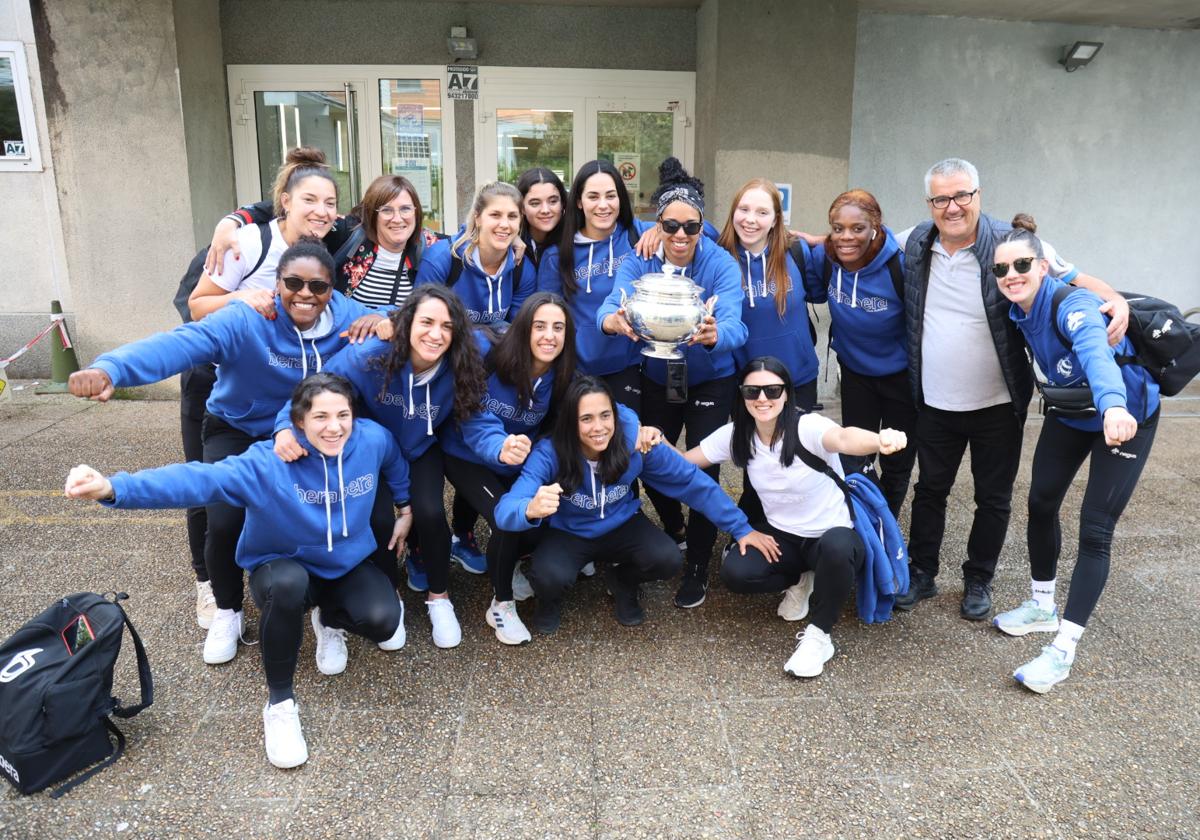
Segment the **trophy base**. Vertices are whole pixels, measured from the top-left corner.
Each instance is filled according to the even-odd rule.
[[[642,355],[653,358],[672,360],[682,359],[686,356],[679,348],[677,344],[668,342],[649,342],[641,350]]]

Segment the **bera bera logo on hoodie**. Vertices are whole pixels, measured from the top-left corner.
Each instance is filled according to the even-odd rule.
[[[327,498],[332,505],[342,501],[336,489],[324,490],[311,490],[302,488],[297,484],[293,484],[294,490],[301,503],[323,505]],[[345,498],[358,497],[372,493],[375,488],[375,476],[371,474],[365,474],[354,479],[344,485]]]

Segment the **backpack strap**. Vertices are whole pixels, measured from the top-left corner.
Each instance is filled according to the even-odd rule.
[[[446,287],[453,287],[458,281],[464,268],[464,264],[462,258],[451,247],[451,265],[445,283]]]
[[[1051,303],[1051,324],[1055,334],[1063,346],[1068,350],[1072,349],[1071,343],[1061,331],[1058,324],[1058,314],[1061,304],[1066,298],[1075,288],[1071,284],[1059,286],[1054,292]]]
[[[254,274],[264,263],[268,253],[272,240],[272,234],[269,223],[267,224],[257,224],[260,232],[261,247],[260,254],[255,264],[245,276],[248,277]]]
[[[898,251],[887,260],[887,266],[892,279],[893,285],[899,300],[902,304],[905,298],[904,293],[904,278],[903,269],[900,262],[900,252]]]
[[[102,761],[54,790],[49,794],[52,799],[57,799],[98,773],[116,762],[123,754],[126,744],[126,739],[122,732],[106,716],[101,718],[101,723],[116,737],[117,745],[112,754]]]
[[[119,704],[113,709],[112,714],[123,719],[127,719],[132,717],[149,706],[153,703],[153,682],[148,659],[143,642],[119,602],[129,597],[124,593],[117,593],[111,601],[120,612],[125,626],[128,630],[133,641],[136,655],[140,687],[140,702],[132,706],[123,706]]]
[[[640,239],[640,235],[636,227],[636,223],[627,229],[627,237],[630,247],[635,250]]]
[[[856,519],[855,510],[852,500],[851,489],[844,479],[835,472],[829,464],[801,444],[797,453],[806,466],[816,472],[822,473],[834,482],[845,496],[845,501],[849,511],[852,524]]]

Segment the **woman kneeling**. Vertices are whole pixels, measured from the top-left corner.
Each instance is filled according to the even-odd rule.
[[[397,650],[405,644],[403,608],[385,574],[374,563],[362,562],[376,550],[370,523],[378,474],[382,473],[396,499],[408,500],[408,467],[390,433],[368,420],[353,420],[351,387],[345,379],[327,374],[316,374],[301,381],[292,396],[292,417],[299,443],[319,455],[287,463],[275,456],[270,440],[254,444],[246,452],[212,464],[191,462],[107,478],[84,464],[70,471],[65,490],[67,497],[98,500],[107,506],[126,508],[185,507],[220,502],[246,509],[246,524],[237,546],[236,563],[250,571],[250,589],[261,613],[261,651],[270,695],[263,713],[267,756],[271,763],[284,769],[301,765],[308,757],[292,686],[302,637],[304,612],[311,607],[318,669],[329,676],[346,669],[346,630],[366,637],[385,650]],[[413,519],[406,500],[395,523],[389,548],[402,545]]]

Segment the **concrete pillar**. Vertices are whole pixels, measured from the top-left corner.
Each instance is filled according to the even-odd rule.
[[[34,0],[33,9],[72,294],[81,364],[110,348],[179,323],[171,302],[178,281],[192,253],[193,229],[187,153],[177,67],[174,13],[172,0],[95,0],[87,4],[64,0]]]

